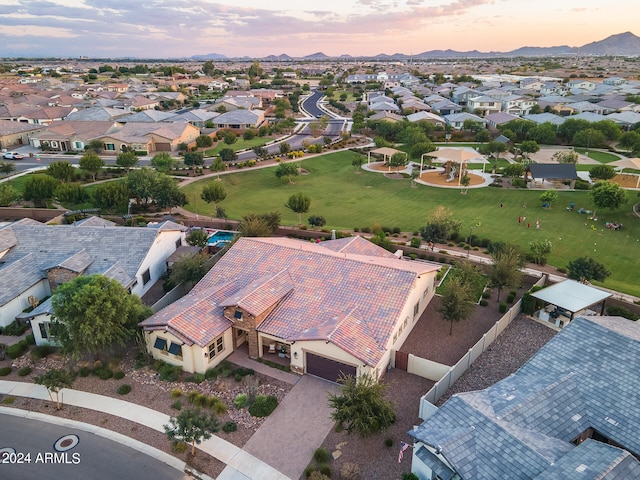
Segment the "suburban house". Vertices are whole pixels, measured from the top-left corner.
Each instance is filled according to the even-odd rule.
[[[546,480],[585,479],[625,479],[640,478],[640,434],[640,404],[637,400],[637,393],[640,389],[640,371],[637,367],[640,356],[640,324],[621,317],[588,316],[576,318],[541,349],[514,374],[483,390],[455,394],[438,408],[430,404],[423,423],[407,433],[414,438],[412,470],[421,480],[442,479],[487,480],[499,479]]]
[[[56,151],[60,152],[71,151],[84,151],[85,147],[91,140],[98,139],[113,132],[118,131],[122,125],[114,121],[65,121],[54,122],[41,132],[31,136],[29,140],[33,147],[48,151]]]
[[[476,115],[469,113],[464,112],[462,113],[450,114],[443,117],[449,126],[456,130],[462,130],[464,125],[465,120],[469,120],[483,125],[487,124],[484,119]]]
[[[149,351],[155,358],[182,367],[185,371],[202,373],[215,366],[237,349],[247,349],[251,358],[281,357],[297,374],[309,373],[335,382],[341,373],[354,375],[369,374],[378,379],[390,363],[392,352],[402,344],[433,296],[438,265],[425,262],[404,260],[360,237],[356,236],[316,243],[287,238],[240,238],[188,295],[141,322]]]
[[[188,145],[194,142],[201,132],[198,128],[186,122],[137,123],[129,122],[122,126],[119,130],[103,135],[100,139],[104,144],[105,151],[116,153],[123,151],[123,147],[148,153],[159,152],[177,152],[180,144],[184,143]]]
[[[484,95],[476,95],[476,96],[468,98],[466,107],[469,112],[479,112],[480,115],[484,116],[491,113],[496,113],[502,111],[502,103],[498,100],[492,97]]]
[[[0,120],[0,148],[7,149],[16,145],[21,145],[28,144],[30,137],[43,131],[46,127],[42,125],[23,123],[7,120]]]
[[[238,109],[224,113],[212,119],[215,128],[222,129],[244,130],[246,129],[257,128],[266,123],[265,112],[262,110],[257,109],[249,110]]]
[[[150,227],[121,227],[96,216],[72,225],[46,225],[31,219],[23,219],[0,228],[0,327],[11,323],[18,317],[31,320],[34,335],[38,344],[51,341],[48,331],[50,303],[47,299],[55,290],[57,286],[80,275],[99,274],[115,279],[132,293],[142,297],[166,271],[166,260],[184,241],[186,227],[169,221]],[[33,307],[32,311],[26,313],[22,312]]]

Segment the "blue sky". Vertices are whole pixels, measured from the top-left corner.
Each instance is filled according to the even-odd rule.
[[[435,49],[506,51],[525,46],[581,45],[627,31],[634,32],[640,13],[640,3],[623,0],[596,1],[592,0],[307,0],[171,0],[0,0],[0,56],[170,57],[186,57],[197,54],[220,53],[225,55],[258,57],[284,53],[294,56],[302,56],[321,51],[328,55],[370,55],[400,53],[413,54]]]

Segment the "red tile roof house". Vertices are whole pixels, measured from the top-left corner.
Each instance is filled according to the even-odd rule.
[[[142,322],[148,349],[154,357],[182,367],[185,371],[202,373],[218,364],[235,350],[247,342],[250,358],[283,356],[290,364],[291,370],[299,374],[310,373],[336,382],[340,372],[353,375],[369,374],[379,379],[391,361],[392,351],[401,345],[434,295],[438,266],[426,262],[403,260],[360,237],[351,237],[318,243],[285,238],[251,238],[243,237],[225,254],[189,294]]]

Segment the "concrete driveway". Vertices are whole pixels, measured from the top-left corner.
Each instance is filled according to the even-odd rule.
[[[328,393],[336,393],[339,389],[339,385],[305,374],[295,385],[275,411],[267,419],[246,444],[244,450],[270,465],[292,479],[297,480],[311,460],[314,450],[322,445],[325,438],[333,426],[327,399]]]

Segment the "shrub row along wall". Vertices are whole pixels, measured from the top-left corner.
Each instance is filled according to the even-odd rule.
[[[442,366],[449,369],[426,394],[420,399],[419,416],[424,421],[435,409],[434,405],[444,394],[469,368],[474,361],[490,346],[500,333],[502,333],[515,317],[521,312],[522,298],[503,316],[496,323],[454,366],[448,367],[441,364],[432,365],[428,365],[424,362],[436,363],[423,359],[413,359],[413,364],[417,366],[414,372],[409,367],[408,372],[420,375],[419,372],[426,372],[430,375],[421,375],[421,376],[435,380],[442,371]],[[543,285],[545,281],[545,276],[542,276],[533,286]],[[413,365],[410,357],[409,366]]]

